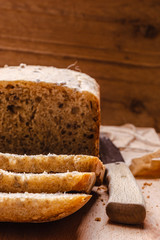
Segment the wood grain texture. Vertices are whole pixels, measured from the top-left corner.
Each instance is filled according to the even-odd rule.
[[[112,124],[119,125],[128,122],[130,122],[138,126],[152,126],[160,131],[160,99],[159,95],[160,83],[160,21],[159,17],[160,7],[160,2],[156,0],[129,1],[125,0],[107,1],[103,0],[97,1],[86,0],[76,1],[70,0],[66,1],[54,0],[48,0],[44,1],[38,0],[34,1],[28,0],[0,0],[0,65],[16,65],[22,62],[29,64],[52,65],[65,68],[76,61],[81,71],[86,73],[96,78],[101,87],[102,124]]]

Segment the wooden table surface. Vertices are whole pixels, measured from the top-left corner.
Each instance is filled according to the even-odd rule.
[[[132,226],[126,225],[116,224],[109,222],[108,218],[105,212],[105,206],[108,198],[105,186],[95,187],[93,192],[93,196],[89,202],[81,209],[77,212],[72,215],[61,220],[55,222],[36,224],[26,223],[28,224],[14,223],[0,223],[0,239],[10,239],[15,240],[24,239],[28,239],[32,240],[34,239],[73,240],[116,240],[120,240],[124,239],[129,240],[142,240],[160,239],[160,190],[159,192],[160,181],[159,179],[151,180],[144,180],[137,180],[141,188],[145,198],[146,202],[147,211],[147,215],[144,224],[136,226]]]

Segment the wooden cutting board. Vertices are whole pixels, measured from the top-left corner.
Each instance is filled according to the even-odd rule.
[[[10,239],[15,240],[23,239],[24,240],[28,239],[31,240],[37,239],[39,240],[43,239],[48,240],[52,239],[53,240],[108,240],[152,240],[150,239],[159,240],[160,238],[160,179],[139,179],[137,181],[143,193],[146,202],[147,214],[146,218],[143,224],[137,226],[133,226],[117,224],[111,223],[108,218],[106,214],[105,207],[108,200],[107,190],[107,186],[94,187],[91,200],[82,208],[78,211],[72,215],[58,221],[54,222],[36,224],[38,223],[0,223],[0,239],[6,240]]]
[[[129,240],[142,240],[160,239],[160,183],[160,179],[154,180],[142,180],[138,180],[138,183],[142,189],[146,201],[147,209],[147,215],[144,224],[136,226],[130,226],[110,223],[105,212],[105,206],[108,198],[105,186],[95,187],[93,193],[93,197],[84,207],[74,214],[61,220],[54,222],[37,224],[25,223],[27,224],[19,223],[0,223],[0,239],[13,239],[17,240],[21,239],[25,240],[26,239],[33,240],[31,239],[73,240],[116,240],[120,240],[124,239]]]

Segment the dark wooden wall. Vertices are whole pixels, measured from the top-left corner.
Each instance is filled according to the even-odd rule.
[[[119,125],[129,122],[139,126],[153,126],[160,132],[160,0],[154,0],[82,0],[77,1],[71,0],[0,0],[0,65],[16,65],[22,62],[29,64],[52,65],[65,68],[76,61],[81,71],[90,75],[98,81],[101,87],[102,124],[109,124]]]

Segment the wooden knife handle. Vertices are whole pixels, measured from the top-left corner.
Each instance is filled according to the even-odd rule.
[[[140,189],[136,182],[136,181],[131,172],[125,163],[121,162],[117,163],[105,164],[107,171],[107,179],[109,183],[109,199],[107,204],[106,209],[107,214],[111,221],[119,223],[132,224],[139,224],[143,222],[145,218],[146,214],[146,209],[144,199]]]

